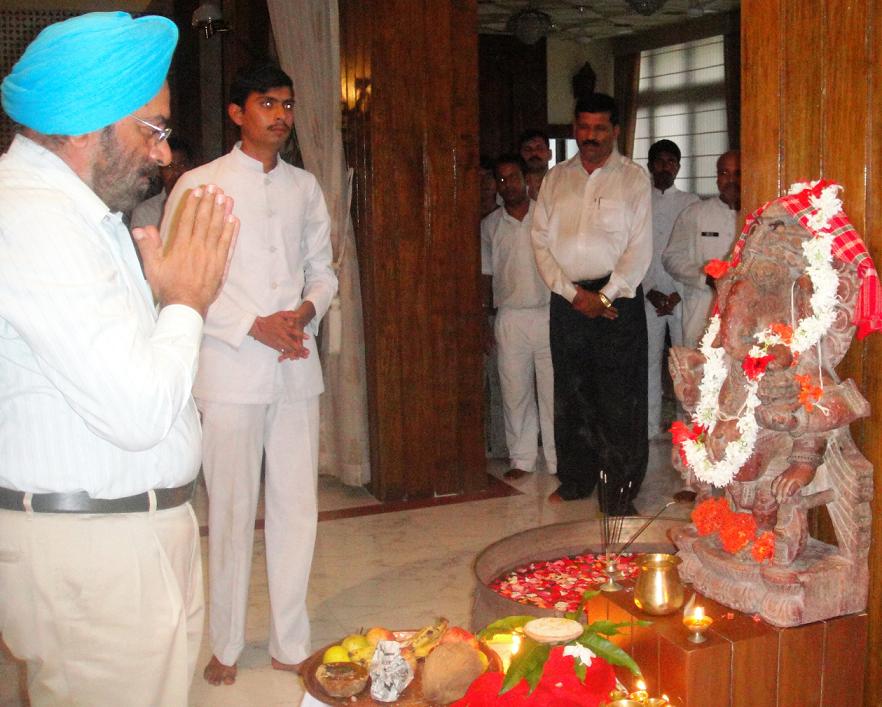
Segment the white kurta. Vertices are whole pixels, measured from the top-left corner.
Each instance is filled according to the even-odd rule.
[[[653,248],[652,260],[643,282],[644,297],[654,289],[666,295],[680,291],[673,279],[662,265],[662,253],[667,245],[676,219],[687,206],[700,200],[697,195],[682,191],[673,186],[663,192],[653,186],[652,193]],[[665,334],[669,329],[672,344],[678,346],[682,344],[682,304],[675,307],[672,314],[660,317],[649,300],[645,299],[648,341],[648,432],[650,439],[660,431],[662,388],[662,364],[664,353]]]
[[[704,332],[714,297],[714,290],[706,284],[705,265],[710,259],[726,259],[735,239],[737,211],[731,209],[716,196],[691,205],[684,210],[676,222],[668,244],[662,255],[664,269],[682,286],[683,308],[683,345],[692,348],[696,347]]]
[[[541,428],[546,469],[553,474],[556,470],[553,418],[554,384],[549,337],[549,291],[538,274],[531,242],[532,217],[536,205],[531,200],[528,212],[522,222],[511,215],[503,208],[495,210],[481,221],[482,274],[492,276],[494,303],[498,309],[494,327],[494,333],[498,349],[498,366],[502,393],[506,435],[511,467],[530,471],[534,470],[538,453],[538,435]]]
[[[246,609],[262,453],[266,453],[266,545],[271,613],[269,654],[284,663],[297,663],[308,655],[310,647],[306,593],[317,524],[318,399],[324,387],[315,336],[338,285],[331,265],[330,222],[320,187],[312,175],[281,161],[266,174],[261,163],[242,152],[237,145],[229,154],[183,175],[170,195],[162,230],[166,237],[182,196],[193,187],[214,182],[233,198],[241,226],[228,278],[219,296],[208,311],[197,379],[194,391],[203,417],[204,445],[203,467],[209,494],[209,531],[211,592],[210,637],[214,654],[225,666],[236,662],[244,646]],[[256,317],[297,308],[306,298],[313,303],[317,315],[307,328],[309,358],[278,362],[278,352],[247,335]]]

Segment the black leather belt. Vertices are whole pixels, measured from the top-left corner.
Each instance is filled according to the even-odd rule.
[[[573,283],[583,289],[594,292],[599,291],[603,286],[609,282],[611,274],[598,279],[576,281]]]
[[[149,492],[116,499],[92,499],[85,491],[76,493],[38,493],[30,494],[30,506],[32,511],[43,513],[68,513],[105,514],[147,512],[150,508]],[[195,484],[195,480],[181,487],[154,490],[156,501],[155,510],[163,510],[179,506],[191,500]],[[26,511],[26,493],[0,487],[0,509],[16,511]]]

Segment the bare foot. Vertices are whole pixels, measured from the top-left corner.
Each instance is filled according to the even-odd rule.
[[[274,658],[271,658],[271,665],[273,669],[286,671],[295,672],[299,673],[301,663],[294,664],[284,663]]]
[[[517,480],[525,476],[528,472],[522,469],[518,468],[512,468],[504,473],[503,478],[510,480]]]
[[[555,491],[549,495],[547,499],[549,503],[556,504],[563,503],[565,499],[557,492],[559,491]]]
[[[214,655],[205,668],[203,674],[204,679],[212,685],[232,685],[235,681],[237,673],[237,668],[236,664],[229,666],[222,664]]]

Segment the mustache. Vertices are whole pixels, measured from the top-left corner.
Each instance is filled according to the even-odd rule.
[[[590,139],[586,139],[581,142],[582,147],[583,146],[587,146],[588,145],[596,147],[600,147],[600,142],[595,140]]]

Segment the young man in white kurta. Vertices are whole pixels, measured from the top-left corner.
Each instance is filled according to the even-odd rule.
[[[692,205],[682,212],[675,225],[668,244],[661,257],[665,270],[681,285],[683,301],[683,346],[696,348],[705,330],[714,294],[703,268],[711,259],[726,259],[736,236],[736,220],[740,205],[740,158],[737,151],[730,151],[720,157],[717,164],[717,183],[720,195]]]
[[[284,669],[305,659],[310,648],[306,595],[317,524],[318,395],[324,390],[315,337],[319,323],[337,289],[329,237],[329,219],[322,192],[314,176],[277,158],[293,124],[293,95],[288,78],[275,67],[238,77],[231,90],[230,117],[241,127],[242,139],[229,154],[183,175],[171,193],[163,228],[176,212],[176,204],[188,190],[207,182],[218,183],[237,200],[242,228],[226,284],[208,313],[194,393],[203,421],[203,466],[209,494],[210,636],[214,656],[204,675],[213,684],[234,682],[235,664],[244,646],[246,609],[262,454],[266,454],[265,532],[271,615],[269,648],[274,667]]]
[[[652,194],[653,250],[652,260],[642,283],[647,324],[648,347],[648,434],[651,439],[661,431],[662,371],[666,331],[670,333],[671,344],[675,346],[682,346],[682,301],[675,282],[661,264],[662,253],[667,245],[676,219],[685,208],[700,200],[697,195],[679,190],[673,183],[680,169],[681,154],[678,146],[670,140],[660,140],[649,147],[648,166],[653,183]]]
[[[507,478],[519,478],[525,472],[534,471],[538,454],[538,434],[541,427],[545,464],[549,473],[556,473],[556,456],[554,444],[554,383],[549,336],[549,291],[537,272],[531,239],[532,217],[535,204],[527,193],[526,168],[519,156],[513,155],[498,159],[495,174],[505,205],[485,217],[481,223],[482,274],[492,277],[493,302],[497,310],[494,327],[504,411],[506,438],[511,468],[507,474]]]

